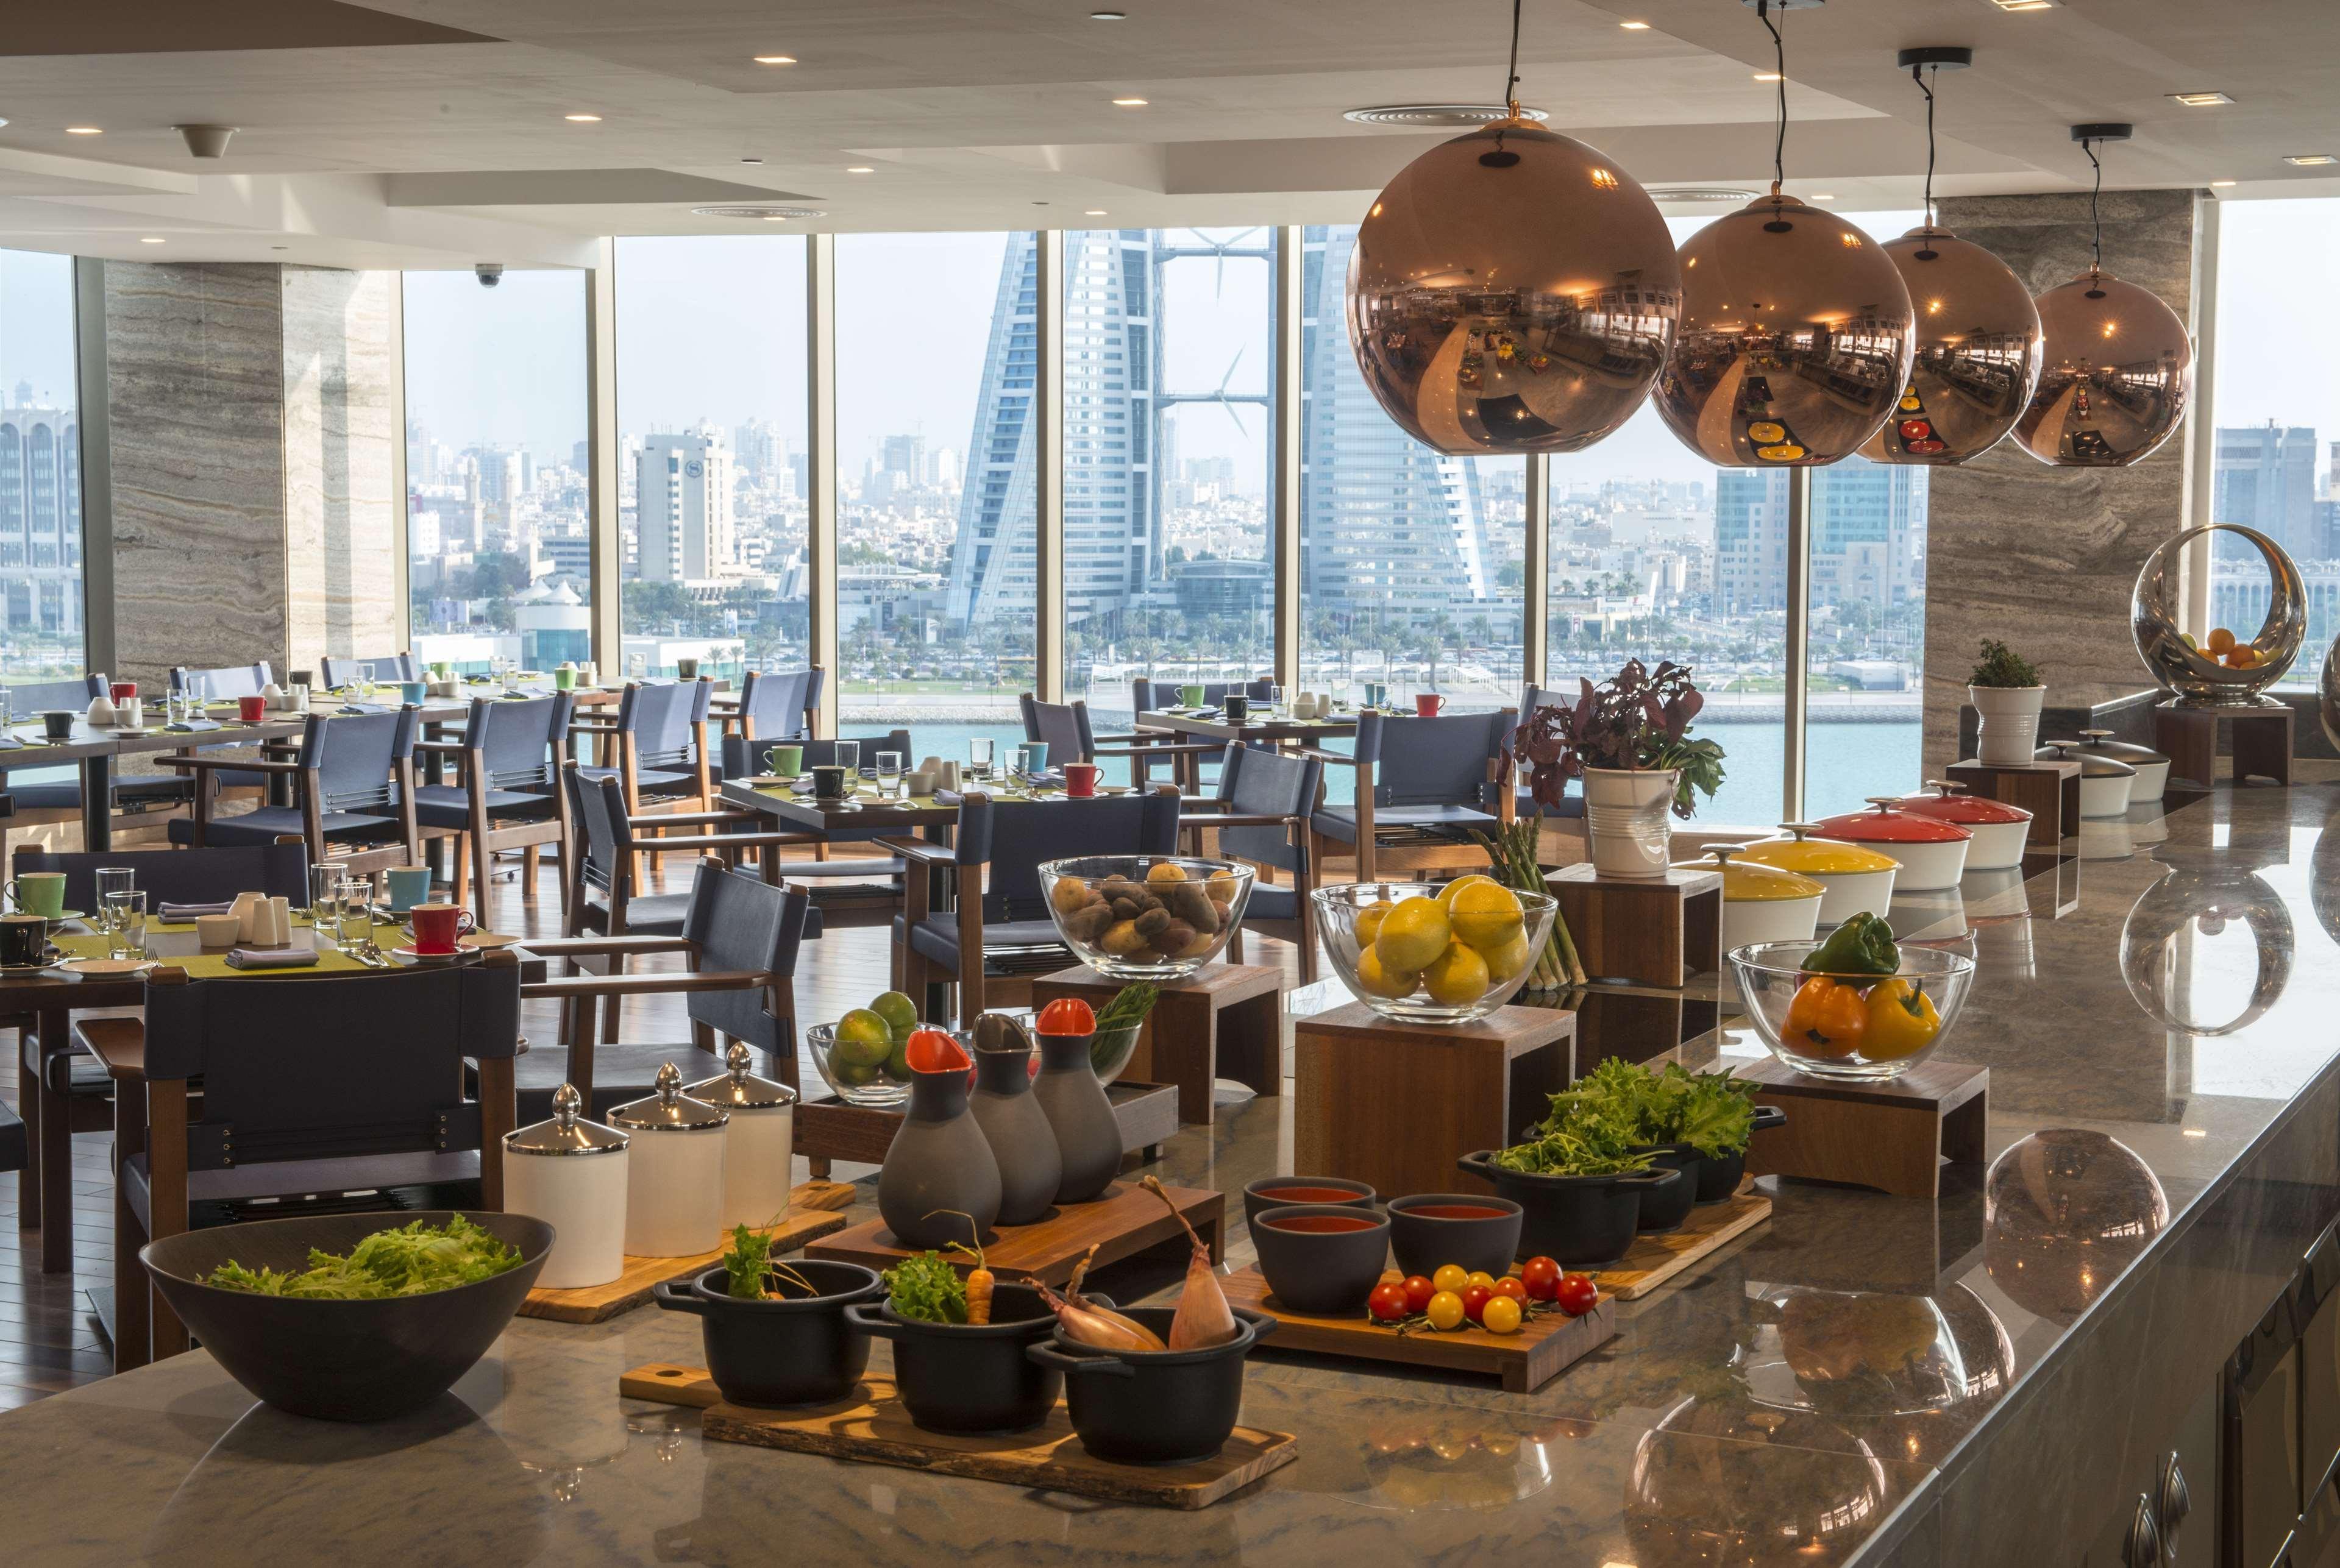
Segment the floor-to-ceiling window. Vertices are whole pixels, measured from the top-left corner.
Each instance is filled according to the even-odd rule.
[[[82,510],[73,261],[69,256],[0,250],[0,668],[10,685],[75,676],[85,669]]]
[[[1273,672],[1274,586],[1268,549],[1272,360],[1270,270],[1274,229],[1080,231],[1066,235],[1065,407],[1065,571],[1067,689],[1117,729],[1130,719],[1135,679],[1234,681]]]
[[[1357,228],[1349,225],[1304,229],[1302,293],[1301,677],[1303,688],[1355,701],[1367,683],[1387,684],[1392,700],[1408,705],[1423,692],[1444,695],[1449,711],[1491,710],[1517,703],[1522,685],[1525,459],[1447,457],[1414,440],[1383,413],[1360,373],[1345,325],[1343,291]]]
[[[843,734],[907,726],[917,754],[967,759],[969,737],[1021,738],[1016,697],[1035,685],[1037,247],[1033,233],[844,234],[836,242],[838,460],[840,491],[837,584]]]
[[[633,238],[618,241],[616,288],[621,630],[625,667],[670,676],[679,657],[699,659],[700,672],[736,680],[744,670],[802,667],[808,654],[805,240],[794,235]]]
[[[498,656],[536,670],[591,657],[584,275],[575,271],[506,271],[496,287],[483,287],[471,271],[414,271],[403,277],[411,616],[413,647],[419,657],[481,671]]]
[[[2215,396],[2216,449],[2210,521],[2248,526],[2274,538],[2297,563],[2308,589],[2308,626],[2301,655],[2278,686],[2312,688],[2340,626],[2340,478],[2331,456],[2340,446],[2340,384],[2329,369],[2340,348],[2340,323],[2317,304],[2340,285],[2340,200],[2301,199],[2226,202],[2221,205]],[[2246,642],[2257,633],[2267,609],[2269,577],[2258,553],[2246,541],[2226,536],[2216,547],[2211,577],[2209,628],[2226,627]]]

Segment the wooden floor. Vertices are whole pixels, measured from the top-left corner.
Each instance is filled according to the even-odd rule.
[[[113,1223],[110,1134],[93,1132],[76,1136],[74,1151],[74,1274],[43,1275],[39,1230],[17,1228],[18,1183],[14,1175],[0,1175],[0,1237],[13,1238],[13,1247],[0,1258],[0,1409],[6,1409],[112,1374],[111,1351],[95,1326],[84,1290],[112,1287]],[[888,987],[887,934],[882,927],[832,932],[803,950],[797,982],[801,1024],[830,1021]],[[514,873],[496,885],[493,929],[535,935],[557,933],[560,909],[555,883],[548,867],[536,904],[523,903]],[[679,998],[647,998],[629,1002],[622,1039],[689,1040]],[[1284,942],[1252,937],[1247,958],[1254,963],[1282,963],[1297,984],[1295,952]],[[522,1020],[522,1032],[540,1041],[558,1038],[551,1007],[529,1003]],[[679,892],[689,873],[682,857],[676,856],[669,888]],[[13,1100],[16,1076],[13,1070],[0,1074],[0,1096]],[[799,1064],[802,1082],[818,1085],[818,1076],[808,1058]],[[868,1171],[841,1165],[836,1175],[848,1180]]]

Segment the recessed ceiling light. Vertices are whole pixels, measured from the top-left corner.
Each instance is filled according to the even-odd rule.
[[[155,236],[142,236],[140,242],[146,244],[154,244],[158,245],[165,242],[164,237]]]
[[[2222,188],[2235,186],[2238,182],[2229,179],[2225,180],[2216,180],[2209,182],[2211,186]]]
[[[1741,202],[1754,200],[1760,192],[1750,189],[1708,187],[1698,188],[1651,189],[1648,192],[1653,199],[1661,202]]]
[[[1810,199],[1814,201],[1824,202],[1832,201],[1836,199],[1833,192],[1813,192]]]
[[[845,171],[850,174],[863,175],[874,173],[877,170],[872,166],[850,166]]]
[[[826,210],[782,205],[727,204],[690,208],[691,215],[709,218],[763,219],[777,221],[819,218],[826,215]]]
[[[1401,104],[1363,107],[1344,111],[1344,119],[1358,123],[1415,126],[1442,126],[1471,128],[1507,119],[1510,111],[1504,104]],[[1523,106],[1520,111],[1522,117],[1536,123],[1549,118],[1547,111]]]
[[[796,57],[781,54],[766,54],[753,57],[754,63],[765,65],[790,65],[798,63]]]
[[[1086,210],[1085,216],[1104,216],[1108,214],[1107,210]]]
[[[564,116],[565,120],[571,123],[586,123],[601,122],[601,116],[592,113],[570,113]]]
[[[2236,101],[2225,92],[2210,91],[2172,93],[2167,96],[2186,106],[2199,107],[2229,104]]]
[[[1112,99],[1113,105],[1126,107],[1147,106],[1148,100],[1142,97],[1129,96]]]
[[[764,162],[763,158],[752,156],[743,156],[739,161],[741,164],[751,165],[761,165]]]
[[[2054,7],[2057,0],[1991,0],[1992,5],[2004,11],[2018,13],[2041,11]]]
[[[1782,80],[1781,74],[1778,73],[1755,73],[1752,80],[1762,83],[1776,83]]]
[[[78,135],[96,135],[103,134],[103,128],[93,126],[69,126],[65,128],[65,133]]]
[[[1126,19],[1126,13],[1115,10],[1099,10],[1089,14],[1090,19],[1101,21],[1117,21]]]
[[[2285,155],[2283,162],[2296,166],[2320,166],[2330,165],[2340,160],[2333,154],[2324,153]]]
[[[1646,22],[1637,21],[1626,21],[1619,23],[1621,29],[1636,31],[1650,30],[1651,25]]]

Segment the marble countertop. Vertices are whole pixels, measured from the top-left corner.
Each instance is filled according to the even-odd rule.
[[[2086,828],[2077,859],[2025,883],[1973,878],[1960,894],[1897,900],[1893,922],[1907,936],[1970,935],[1983,971],[1945,1056],[1990,1067],[1989,1168],[1952,1168],[1935,1203],[1797,1183],[1777,1191],[1774,1218],[1676,1285],[1621,1308],[1618,1338],[1534,1394],[1318,1358],[1262,1355],[1250,1367],[1244,1420],[1301,1435],[1301,1458],[1236,1497],[1194,1514],[1136,1509],[900,1470],[699,1441],[696,1414],[619,1399],[618,1375],[649,1360],[700,1362],[696,1321],[648,1308],[592,1328],[521,1320],[451,1395],[413,1419],[362,1428],[312,1423],[259,1407],[199,1352],[0,1416],[0,1471],[12,1484],[11,1555],[30,1563],[245,1561],[255,1553],[353,1563],[768,1563],[778,1553],[815,1561],[1063,1563],[1489,1561],[1518,1553],[1587,1568],[1872,1561],[1894,1548],[1986,1430],[2027,1419],[2027,1386],[2335,1068],[2340,991],[2340,799],[2325,766],[2294,789],[2227,790]],[[1222,1107],[1215,1128],[1185,1130],[1166,1148],[1165,1178],[1228,1191],[1290,1165],[1289,1098]],[[1758,1054],[1753,1037],[1729,1024],[1681,1047],[1691,1065]],[[1103,1286],[1123,1301],[1175,1284],[1175,1265],[1129,1264]],[[1251,1257],[1231,1203],[1231,1262]]]

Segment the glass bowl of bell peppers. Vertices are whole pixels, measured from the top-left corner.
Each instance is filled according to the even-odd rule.
[[[1961,952],[1896,942],[1885,920],[1864,912],[1846,922],[1823,940],[1757,943],[1733,950],[1729,956],[1750,1023],[1765,1045],[1780,1060],[1806,1074],[1841,1080],[1879,1081],[1900,1077],[1932,1054],[1953,1027],[1974,980],[1975,961]]]

